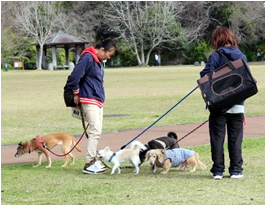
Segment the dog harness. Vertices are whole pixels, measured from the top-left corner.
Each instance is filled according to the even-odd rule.
[[[166,156],[162,164],[168,159],[170,159],[172,164],[171,167],[177,167],[182,163],[195,154],[195,151],[181,148],[177,148],[170,150],[166,150]]]
[[[42,140],[42,136],[39,136],[35,138],[37,142],[34,148],[34,151],[40,147],[41,146],[45,148],[46,148],[45,142]]]
[[[165,150],[167,147],[166,148],[166,143],[160,140],[156,139],[153,140],[161,144],[162,148],[163,146]]]

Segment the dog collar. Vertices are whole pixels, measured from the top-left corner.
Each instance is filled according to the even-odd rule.
[[[31,151],[31,148],[28,142],[25,143],[28,148],[28,152],[30,155]]]
[[[108,161],[109,162],[111,162],[113,158],[116,154],[117,153],[113,153],[113,154]]]

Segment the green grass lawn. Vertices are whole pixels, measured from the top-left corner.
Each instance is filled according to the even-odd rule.
[[[42,166],[37,168],[32,168],[33,164],[29,164],[6,166],[2,166],[1,178],[2,182],[1,191],[1,201],[3,205],[20,205],[24,204],[45,205],[79,205],[83,204],[100,205],[104,204],[111,205],[120,205],[127,204],[134,205],[159,204],[166,205],[170,204],[193,205],[260,205],[264,204],[264,190],[265,176],[264,172],[265,154],[264,149],[265,141],[265,137],[253,139],[246,139],[243,141],[244,177],[240,179],[230,179],[228,173],[226,172],[223,179],[219,181],[213,180],[209,170],[211,168],[210,149],[210,145],[191,147],[196,151],[200,153],[201,160],[208,166],[208,170],[204,171],[198,169],[195,173],[185,172],[180,172],[177,168],[172,168],[166,176],[159,173],[153,174],[149,167],[148,163],[144,163],[140,168],[140,172],[137,176],[133,174],[133,169],[122,169],[120,175],[116,174],[110,176],[110,169],[104,175],[87,175],[82,173],[82,168],[84,164],[84,159],[79,158],[74,166],[61,167],[63,161],[54,161],[51,169],[45,169],[47,162],[44,162]],[[228,154],[226,150],[226,165],[228,169]]]
[[[47,162],[38,168],[32,168],[33,164],[1,166],[1,201],[3,205],[18,205],[22,204],[45,205],[78,205],[84,204],[103,205],[120,205],[124,204],[137,205],[155,204],[216,205],[259,205],[264,204],[264,190],[265,176],[264,172],[265,154],[264,150],[265,136],[254,139],[247,139],[243,141],[244,178],[237,180],[230,179],[226,173],[225,178],[220,181],[214,181],[209,171],[211,167],[210,149],[209,145],[190,147],[200,153],[201,159],[208,167],[207,171],[199,170],[195,173],[181,172],[173,168],[167,175],[153,174],[147,162],[140,167],[140,174],[136,176],[132,173],[133,169],[123,169],[121,174],[110,175],[110,169],[103,175],[86,175],[81,172],[85,162],[85,158],[79,158],[74,166],[61,167],[62,161],[54,161],[51,169],[45,169]],[[106,69],[105,76],[106,101],[104,111],[103,132],[109,132],[125,129],[142,128],[151,124],[195,87],[202,67],[186,66],[167,66],[161,67],[114,69]],[[73,134],[78,134],[82,133],[81,121],[72,118],[69,108],[65,107],[62,95],[65,82],[71,71],[10,71],[1,73],[1,141],[2,145],[28,140],[39,134],[63,131]],[[208,112],[204,110],[204,103],[198,89],[193,94],[159,122],[156,126],[205,121],[208,117]],[[246,115],[259,115],[265,113],[265,66],[252,65],[251,69],[258,82],[259,93],[246,101]],[[119,117],[107,117],[111,115],[119,115],[125,113],[129,116]],[[226,150],[226,165],[228,168],[228,155]]]
[[[180,100],[188,93],[197,86],[196,80],[199,78],[199,73],[202,67],[188,66],[166,66],[162,67],[131,68],[121,69],[105,69],[105,80],[106,100],[104,108],[104,113],[103,132],[109,132],[126,129],[143,128],[148,126],[155,121],[163,114]],[[72,134],[78,134],[82,133],[82,128],[81,121],[71,117],[70,108],[65,107],[63,99],[63,88],[70,71],[12,71],[1,73],[1,141],[2,145],[27,140],[39,134],[43,135],[48,133],[62,131],[68,132]],[[198,89],[159,122],[155,126],[205,121],[208,117],[208,111],[204,110],[205,105]],[[253,74],[258,81],[259,93],[246,101],[246,115],[256,115],[265,113],[265,71],[264,66],[259,65],[251,66]],[[107,117],[111,115],[121,115],[125,114],[128,116],[120,117]]]

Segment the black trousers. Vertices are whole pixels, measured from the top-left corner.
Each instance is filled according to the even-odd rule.
[[[234,172],[242,172],[243,170],[242,166],[243,162],[242,155],[242,150],[241,145],[242,147],[243,133],[243,126],[244,114],[230,114],[226,113],[222,114],[212,114],[211,112],[209,119],[210,138],[212,158],[213,164],[211,171],[213,173],[217,172],[221,172],[221,173],[225,171],[224,143],[225,140],[226,130],[227,127],[227,137],[229,157],[230,159],[229,173]]]

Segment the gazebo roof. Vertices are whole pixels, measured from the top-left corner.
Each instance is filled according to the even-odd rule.
[[[65,33],[61,31],[60,31],[57,33],[53,34],[49,36],[45,42],[44,47],[53,47],[53,46],[62,48],[67,47],[74,47],[76,45],[83,45],[89,43],[89,42],[82,40],[76,37]],[[39,43],[35,44],[38,45],[38,44]]]

